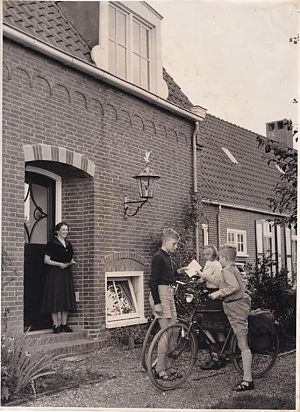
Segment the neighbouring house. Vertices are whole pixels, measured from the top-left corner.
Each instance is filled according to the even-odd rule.
[[[202,244],[213,243],[217,245],[227,243],[235,245],[238,251],[238,264],[244,267],[245,263],[253,264],[264,255],[272,257],[276,262],[274,269],[288,268],[288,278],[294,282],[296,278],[297,252],[297,234],[294,228],[275,225],[271,222],[280,214],[271,212],[269,199],[274,195],[274,189],[282,171],[273,163],[269,166],[263,158],[263,152],[258,146],[256,133],[207,114],[205,120],[201,125],[197,143],[202,148],[198,156],[198,184],[202,205]],[[293,133],[291,123],[285,120],[269,123],[266,126],[266,137],[275,140],[287,147],[293,147]]]
[[[160,31],[162,17],[145,2],[23,1],[6,0],[3,4],[3,159],[2,182],[3,193],[2,238],[2,325],[11,333],[22,333],[28,326],[33,331],[43,333],[51,327],[51,318],[40,313],[41,298],[45,276],[44,251],[56,223],[63,220],[71,224],[70,236],[78,263],[73,272],[78,310],[70,318],[79,339],[93,338],[93,347],[105,345],[111,328],[144,323],[149,312],[147,283],[151,259],[153,236],[167,226],[179,226],[184,219],[185,208],[193,192],[201,193],[203,206],[202,237],[200,231],[195,247],[207,242],[221,243],[227,241],[237,245],[241,262],[251,260],[268,249],[278,252],[280,264],[289,266],[292,255],[292,234],[276,231],[265,221],[273,216],[268,207],[267,198],[278,178],[279,170],[271,170],[262,160],[253,133],[206,114],[206,110],[191,103],[162,65]],[[132,177],[145,169],[144,159],[145,151],[151,151],[150,166],[160,177],[150,206],[148,201],[134,217],[124,216],[125,206],[129,215],[135,213],[137,204],[123,202],[138,199],[139,195]],[[144,181],[144,191],[150,189]]]

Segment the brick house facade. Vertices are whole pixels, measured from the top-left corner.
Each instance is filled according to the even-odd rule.
[[[51,231],[51,222],[66,221],[71,225],[70,237],[78,264],[73,273],[79,310],[71,316],[71,323],[79,330],[87,330],[90,336],[106,339],[108,328],[145,322],[149,307],[147,302],[149,267],[152,251],[153,236],[166,226],[180,227],[186,205],[194,188],[193,161],[193,137],[197,139],[197,159],[199,192],[209,186],[209,167],[205,173],[207,185],[203,184],[205,163],[211,163],[208,138],[228,123],[223,121],[216,127],[204,119],[206,110],[200,108],[196,116],[190,102],[166,71],[162,71],[164,80],[168,86],[168,99],[163,99],[141,89],[131,89],[127,82],[116,78],[115,83],[107,73],[101,74],[90,58],[92,44],[87,43],[55,2],[21,2],[7,1],[4,6],[3,85],[3,209],[2,224],[3,263],[2,282],[2,314],[9,332],[22,332],[25,326],[30,326],[30,316],[36,315],[42,286],[40,282],[45,270],[41,261],[43,246]],[[247,234],[247,252],[251,261],[255,260],[256,248],[254,221],[268,216],[260,213],[223,207],[218,227],[220,207],[211,203],[205,207],[209,242],[217,243],[226,241],[226,228],[245,230]],[[134,200],[138,195],[132,176],[144,168],[143,159],[145,150],[151,150],[154,156],[150,166],[162,177],[157,185],[154,199],[133,218],[124,220],[124,194]],[[35,218],[41,226],[41,210],[46,211],[48,224],[38,233],[44,233],[44,238],[30,242],[24,233],[24,181],[36,191],[35,197],[41,202],[34,218],[27,197],[28,220]],[[130,296],[133,316],[108,316],[106,311],[108,285],[122,284]],[[223,198],[209,196],[203,192],[203,200],[224,202]],[[195,122],[199,123],[199,133],[195,135]],[[38,253],[34,248],[35,242],[39,245]],[[38,324],[35,329],[44,328]]]
[[[250,131],[207,114],[198,135],[198,145],[202,148],[198,153],[198,168],[199,174],[198,181],[200,196],[202,204],[202,222],[203,226],[202,245],[206,242],[217,244],[231,243],[238,247],[238,263],[243,267],[246,263],[254,265],[256,261],[264,255],[269,255],[276,263],[274,269],[288,268],[288,277],[293,283],[296,279],[297,245],[297,236],[295,230],[281,226],[274,226],[272,222],[278,214],[274,213],[270,210],[270,199],[274,194],[274,189],[281,173],[272,162],[271,166],[263,159],[262,152],[257,143],[257,134]],[[285,143],[292,147],[292,131],[284,127],[283,131]]]

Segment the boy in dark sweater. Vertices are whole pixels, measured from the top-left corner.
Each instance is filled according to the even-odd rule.
[[[159,319],[160,328],[162,329],[172,323],[176,322],[177,316],[174,298],[174,290],[172,286],[175,282],[177,274],[184,273],[185,268],[174,270],[170,257],[170,254],[176,251],[180,238],[178,233],[169,227],[168,229],[164,229],[162,236],[162,247],[157,251],[153,257],[151,265],[151,274],[149,282],[150,290],[150,295],[149,300],[155,317]],[[177,372],[167,367],[166,354],[168,350],[165,344],[162,343],[159,347],[157,357],[156,372],[161,379],[169,379],[172,374]],[[169,345],[171,343],[172,337],[170,337]]]

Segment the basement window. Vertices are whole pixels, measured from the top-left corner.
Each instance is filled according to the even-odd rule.
[[[143,272],[137,271],[122,271],[118,272],[107,272],[105,276],[106,280],[106,327],[109,328],[123,326],[127,326],[147,322],[144,318],[144,305],[143,282]]]
[[[239,163],[233,155],[229,150],[230,149],[224,148],[226,147],[222,147],[222,149],[227,156],[231,161],[231,162],[235,164],[239,164]]]

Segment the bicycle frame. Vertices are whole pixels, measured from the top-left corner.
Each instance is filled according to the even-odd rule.
[[[189,333],[195,324],[200,330],[203,334],[208,342],[208,344],[212,344],[210,337],[206,335],[205,330],[202,328],[201,323],[196,317],[196,313],[213,313],[220,312],[217,310],[204,310],[198,309],[202,302],[201,298],[200,300],[201,292],[199,291],[193,290],[193,295],[196,295],[195,299],[197,299],[196,305],[194,305],[193,310],[189,310],[182,302],[176,294],[178,290],[179,284],[177,283],[175,290],[175,301],[178,306],[186,312],[188,318],[181,318],[178,320],[183,321],[188,325],[188,331]],[[230,327],[225,339],[224,343],[219,354],[224,355],[225,350],[229,343],[233,335],[232,327]]]

